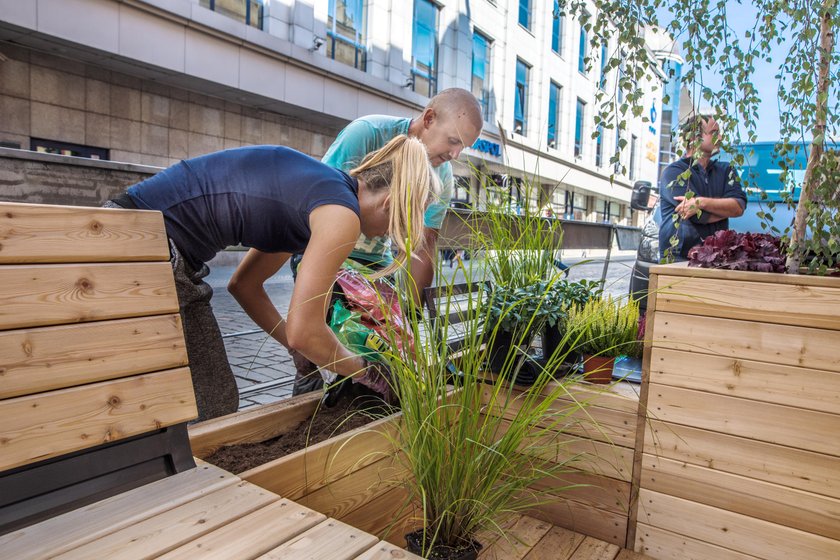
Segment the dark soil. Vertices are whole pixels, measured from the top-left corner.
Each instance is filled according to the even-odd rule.
[[[312,418],[306,420],[287,433],[259,443],[247,443],[222,447],[204,460],[232,473],[237,474],[284,456],[332,437],[365,425],[392,412],[382,407],[382,401],[358,396],[352,397],[343,397],[332,409],[321,405]]]

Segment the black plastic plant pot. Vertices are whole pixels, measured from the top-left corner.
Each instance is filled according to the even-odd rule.
[[[482,545],[478,541],[472,540],[469,543],[455,547],[446,545],[438,544],[434,545],[431,550],[427,550],[425,556],[423,547],[424,541],[424,530],[422,529],[409,533],[405,536],[407,544],[407,550],[412,553],[427,559],[428,560],[476,560],[481,549]]]

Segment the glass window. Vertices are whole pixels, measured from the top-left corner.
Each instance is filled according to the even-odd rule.
[[[566,194],[566,202],[565,219],[584,220],[587,212],[587,198],[584,194],[567,191]]]
[[[329,0],[328,30],[327,32],[328,38],[327,55],[334,59],[364,71],[366,64],[366,33],[366,15],[364,7],[364,0]]]
[[[30,145],[30,150],[43,153],[47,153],[87,158],[101,160],[109,160],[109,150],[107,149],[50,140],[45,139],[31,138]]]
[[[596,167],[602,167],[603,163],[603,142],[604,130],[603,125],[598,124],[597,130],[598,134],[596,140]]]
[[[515,97],[514,120],[514,132],[522,135],[526,135],[527,115],[528,108],[527,104],[528,82],[530,68],[526,63],[517,58],[516,67],[516,82]]]
[[[550,85],[548,112],[548,128],[547,145],[551,148],[557,148],[559,143],[561,99],[561,87],[552,81]]]
[[[599,87],[601,90],[605,90],[606,84],[606,67],[608,60],[608,48],[606,44],[601,44],[600,61],[600,70]]]
[[[526,29],[530,29],[530,18],[531,4],[530,0],[519,0],[519,5],[518,20],[519,24],[526,28]]]
[[[200,0],[200,5],[204,7],[251,26],[262,29],[263,0]]]
[[[565,17],[561,13],[559,3],[555,0],[552,14],[553,18],[552,23],[552,40],[551,45],[552,51],[562,56],[563,40],[563,29]]]
[[[635,135],[631,135],[630,150],[630,156],[629,169],[628,173],[629,179],[634,180],[636,173],[636,163],[638,148],[638,137]]]
[[[588,42],[588,36],[585,28],[581,23],[580,29],[579,52],[578,65],[578,69],[580,73],[585,73],[586,69],[586,61]]]
[[[583,153],[584,120],[586,103],[579,98],[578,97],[576,105],[575,138],[574,151],[575,157],[581,157]]]
[[[472,92],[481,104],[483,117],[485,121],[489,122],[491,117],[489,88],[488,87],[488,79],[490,68],[490,48],[491,42],[487,37],[476,31],[473,36],[472,61],[472,79],[471,88]]]
[[[413,90],[431,98],[436,92],[436,68],[438,9],[436,5],[427,0],[415,0],[414,9],[414,30],[412,44],[412,76]]]
[[[621,173],[621,161],[623,153],[621,149],[621,142],[622,134],[620,130],[616,127],[615,134],[615,150],[614,154],[618,158],[614,165],[614,173]]]

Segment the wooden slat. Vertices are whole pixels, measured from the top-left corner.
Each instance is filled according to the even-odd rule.
[[[315,560],[351,560],[376,545],[379,540],[372,535],[333,519],[328,519],[271,551],[259,557],[259,560],[297,560],[303,557]]]
[[[648,406],[651,415],[661,421],[689,426],[771,443],[833,455],[840,456],[840,415],[831,414],[719,395],[661,385],[651,384]]]
[[[761,560],[757,557],[745,554],[704,542],[642,523],[637,525],[637,538],[636,549],[657,560]]]
[[[601,541],[587,536],[571,557],[570,560],[613,560],[621,548],[617,545]]]
[[[528,513],[536,518],[542,519],[555,525],[620,546],[625,546],[628,519],[626,514],[619,514],[596,508],[582,503],[569,500],[558,499],[554,501],[538,506]]]
[[[840,541],[835,540],[746,516],[647,490],[641,488],[639,500],[639,521],[675,533],[767,560],[790,560],[794,558],[806,558],[810,560],[836,560],[840,555]]]
[[[496,541],[490,546],[483,549],[479,555],[479,560],[522,560],[528,553],[551,529],[551,524],[528,516],[520,516],[512,527],[506,530],[504,536]]]
[[[722,319],[661,312],[656,312],[655,319],[653,346],[690,352],[717,355],[732,358],[831,371],[840,371],[840,354],[834,350],[840,346],[840,332],[829,330]]]
[[[621,549],[615,559],[616,560],[645,560],[647,557],[639,553],[626,549]]]
[[[0,536],[0,548],[3,556],[17,560],[39,560],[62,553],[193,500],[239,481],[238,477],[206,463],[197,467],[116,495],[112,497],[46,520],[34,525]]]
[[[252,469],[240,474],[241,478],[290,499],[295,500],[353,472],[394,453],[393,438],[396,433],[398,416],[391,416],[340,435]]]
[[[404,535],[420,527],[421,523],[419,519],[421,512],[415,510],[408,502],[408,495],[405,487],[396,487],[366,503],[341,517],[341,521],[375,535],[399,547],[405,547]]]
[[[659,456],[761,480],[835,498],[840,498],[840,470],[837,457],[780,446],[693,428],[651,421],[646,429],[645,450]],[[807,476],[803,476],[803,469],[807,470]]]
[[[700,390],[725,395],[831,413],[840,415],[840,372],[802,368],[712,355],[683,352],[659,348],[654,348],[651,359],[652,382],[669,386]]]
[[[225,487],[217,491],[105,536],[55,557],[64,560],[89,560],[95,558],[114,560],[142,560],[154,558],[170,551],[279,499],[276,495],[245,482]]]
[[[840,315],[836,312],[840,307],[840,280],[833,287],[784,284],[772,281],[760,282],[729,279],[679,277],[663,275],[659,277],[659,285],[657,309],[661,311],[763,322],[840,330]],[[775,279],[775,274],[766,277]]]
[[[189,426],[189,436],[193,454],[198,457],[207,457],[223,446],[265,441],[288,432],[313,415],[321,400],[323,394],[312,392],[264,405],[195,424]]]
[[[574,552],[586,538],[585,536],[561,527],[554,526],[550,530],[529,552],[525,557],[525,560],[568,560]]]
[[[394,545],[384,541],[381,542],[356,558],[356,560],[423,560],[422,558]]]
[[[840,541],[840,500],[785,487],[737,475],[717,471],[703,467],[644,454],[643,465],[642,487],[650,490],[754,517],[831,538]]]
[[[325,516],[288,500],[278,500],[196,539],[160,557],[159,560],[225,560],[252,559],[273,549],[325,520]]]
[[[350,512],[401,484],[410,474],[400,462],[397,457],[392,456],[380,460],[330,483],[330,484],[297,499],[299,503],[336,519],[341,519]]]
[[[0,330],[153,315],[178,312],[178,304],[171,265],[166,263],[148,263],[25,265],[0,265],[0,283],[3,287],[0,297]]]
[[[0,202],[0,263],[63,262],[164,261],[169,260],[169,249],[161,212],[151,211],[127,210]]]
[[[189,368],[177,369],[103,382],[0,401],[0,471],[143,433],[190,420],[196,417],[196,408]]]
[[[184,366],[188,363],[180,318],[178,314],[23,330],[0,332],[0,374],[3,380],[0,386],[0,399],[89,383],[131,375]]]
[[[576,471],[558,473],[555,477],[545,478],[532,485],[531,487],[562,499],[568,499],[612,512],[625,515],[629,512],[630,496],[630,483],[603,476]]]
[[[768,283],[769,274],[763,272],[741,271],[717,269],[707,269],[688,267],[686,262],[667,265],[657,265],[651,268],[651,275],[677,276],[681,277],[704,278],[720,280],[720,279],[750,282]],[[772,283],[777,284],[811,286],[838,287],[838,281],[836,277],[805,275],[772,274]]]
[[[567,400],[558,399],[546,408],[546,422],[541,423],[540,426],[582,437],[631,448],[635,444],[637,412],[628,412],[594,406],[577,404]],[[509,420],[513,419],[527,401],[527,397],[519,393],[506,402],[497,400],[488,410]],[[493,397],[490,387],[481,390],[482,404],[489,405]]]

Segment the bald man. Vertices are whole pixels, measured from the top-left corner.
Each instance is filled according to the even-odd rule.
[[[454,191],[454,181],[450,160],[457,159],[464,148],[473,145],[482,129],[483,121],[480,103],[469,91],[459,88],[451,88],[442,91],[431,99],[420,115],[413,119],[379,115],[364,116],[353,121],[341,131],[322,159],[324,163],[347,172],[358,165],[365,155],[380,148],[397,135],[404,134],[418,138],[426,148],[431,162],[441,181],[442,189],[440,197],[431,203],[424,215],[425,249],[414,256],[411,265],[412,282],[408,283],[415,301],[420,304],[424,288],[430,286],[434,278],[436,247],[438,234]],[[349,258],[373,268],[383,268],[393,261],[390,249],[390,240],[382,237],[371,238],[361,235]],[[320,388],[320,375],[305,375],[312,383],[300,379],[306,367],[296,359],[298,374],[292,394],[298,394]]]

